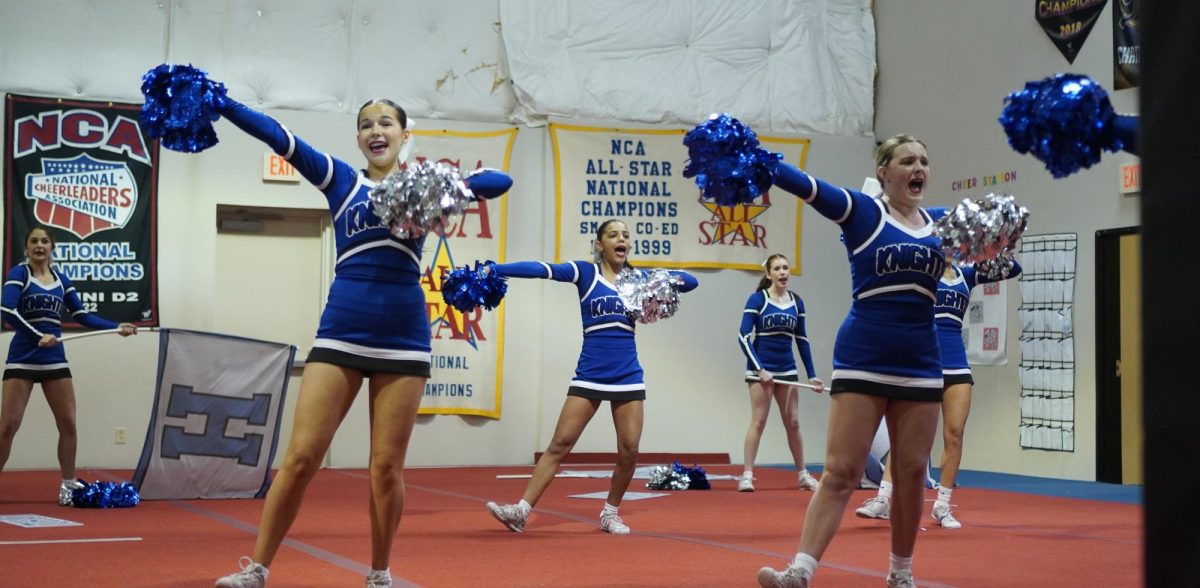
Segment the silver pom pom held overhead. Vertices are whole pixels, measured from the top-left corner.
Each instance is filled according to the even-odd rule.
[[[1026,228],[1029,213],[1026,208],[1017,204],[1013,196],[989,193],[979,200],[973,201],[965,199],[935,222],[934,230],[941,240],[941,246],[947,257],[961,264],[982,264],[986,272],[1002,271],[1005,266],[1012,268],[1012,251]]]
[[[679,286],[683,284],[683,280],[667,271],[662,269],[643,271],[625,267],[617,276],[615,285],[618,295],[626,308],[626,314],[633,320],[643,323],[652,323],[660,319],[667,319],[674,315],[679,305]]]
[[[431,232],[440,234],[454,224],[474,196],[464,183],[458,169],[441,162],[424,161],[417,163],[411,163],[403,169],[388,175],[371,190],[369,196],[376,214],[397,238],[416,238]]]

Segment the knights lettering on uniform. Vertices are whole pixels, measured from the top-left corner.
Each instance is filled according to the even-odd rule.
[[[939,277],[944,271],[945,261],[942,255],[930,247],[913,243],[898,243],[880,247],[876,252],[876,275],[881,276],[903,271],[914,271],[933,277]]]
[[[590,313],[592,318],[615,315],[625,315],[625,307],[618,296],[605,296],[598,297],[590,301]]]
[[[792,332],[795,328],[797,323],[797,318],[795,315],[782,313],[765,314],[762,318],[762,329],[785,329]]]
[[[373,212],[370,207],[371,203],[367,201],[355,203],[348,208],[345,212],[346,225],[345,232],[345,237],[351,237],[363,231],[383,227],[382,221]]]
[[[969,303],[969,296],[964,296],[960,291],[942,288],[938,288],[936,307],[943,308],[953,308],[962,313],[965,311]]]
[[[56,313],[60,315],[63,314],[64,304],[60,296],[53,294],[38,294],[26,294],[20,301],[20,311],[22,315],[34,312],[43,311]]]

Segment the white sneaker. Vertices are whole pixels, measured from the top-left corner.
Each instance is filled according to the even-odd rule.
[[[804,575],[802,569],[790,566],[782,571],[777,571],[769,567],[764,567],[759,570],[757,574],[757,579],[760,586],[764,588],[808,588],[809,584],[809,578]]]
[[[932,513],[933,518],[939,523],[941,527],[948,529],[956,529],[961,528],[961,524],[953,515],[951,505],[941,505],[935,504]]]
[[[70,482],[64,481],[60,483],[60,490],[58,500],[58,504],[62,506],[73,506],[73,491],[84,487],[85,486],[76,480]]]
[[[606,514],[602,512],[600,518],[600,529],[611,534],[618,535],[626,535],[630,533],[630,529],[617,514]]]
[[[366,578],[366,588],[390,588],[392,585],[392,578],[390,574],[390,570],[376,570],[372,569]]]
[[[737,492],[754,492],[755,488],[753,484],[753,475],[748,473],[744,473],[739,480],[737,488]]]
[[[890,499],[880,495],[876,495],[866,501],[855,511],[855,515],[861,518],[866,518],[887,520],[890,516]]]
[[[528,512],[521,509],[519,504],[498,505],[493,502],[488,502],[486,506],[494,518],[504,524],[511,530],[518,533],[523,532],[523,528],[527,522]]]
[[[267,568],[255,562],[250,557],[240,557],[239,562],[242,571],[218,579],[215,584],[215,588],[264,588],[269,571]]]
[[[807,470],[803,470],[799,475],[799,490],[816,491],[819,487],[819,481],[814,477]]]
[[[890,571],[887,577],[887,588],[916,588],[916,584],[911,571]]]

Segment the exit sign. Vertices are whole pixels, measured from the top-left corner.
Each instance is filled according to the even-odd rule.
[[[1121,165],[1120,172],[1120,194],[1133,194],[1141,192],[1141,167],[1140,163],[1130,163]]]
[[[280,155],[268,152],[263,154],[262,175],[262,180],[270,182],[282,182],[299,183],[301,178],[296,169]]]

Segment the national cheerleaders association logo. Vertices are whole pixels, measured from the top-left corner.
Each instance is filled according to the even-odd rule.
[[[41,160],[42,173],[31,173],[25,177],[24,198],[34,201],[33,212],[38,221],[45,225],[60,228],[84,239],[97,232],[125,227],[135,212],[138,199],[138,186],[125,162],[112,162],[97,159],[88,154],[81,154],[71,159],[56,159],[46,158]]]

